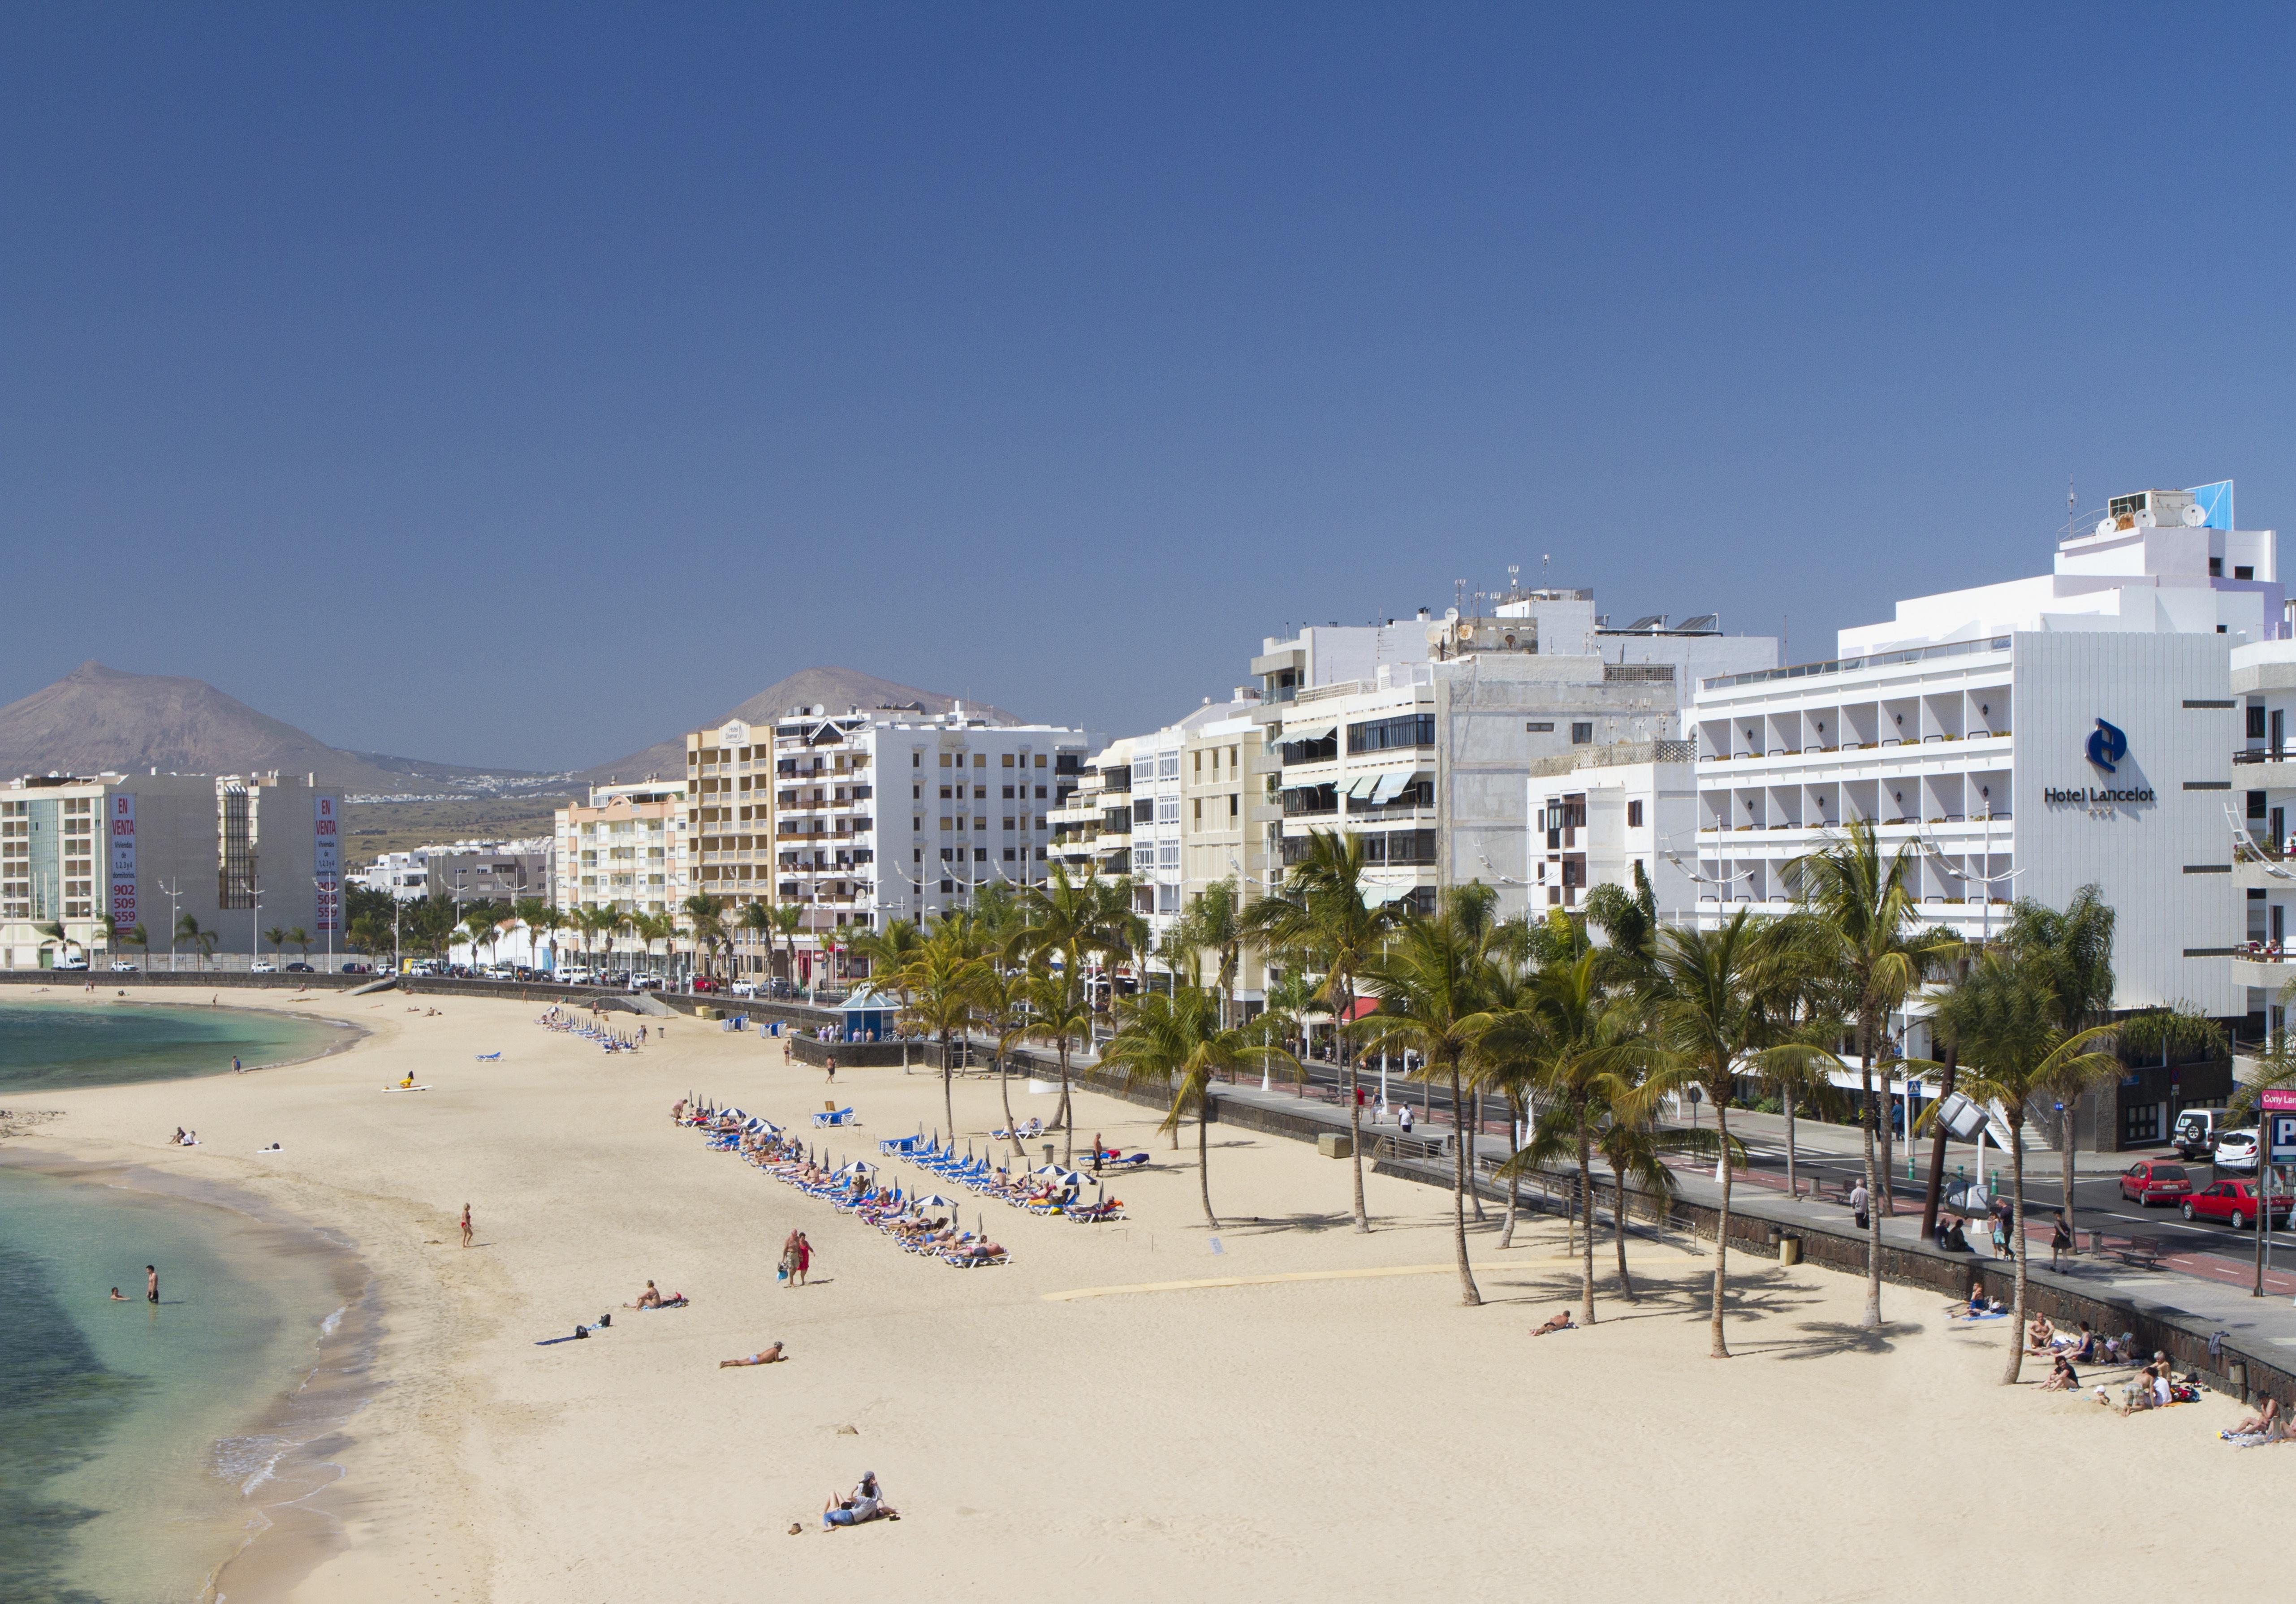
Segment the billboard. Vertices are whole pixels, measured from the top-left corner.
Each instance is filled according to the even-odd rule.
[[[114,793],[107,800],[109,848],[107,909],[122,937],[137,921],[135,796],[131,793]]]
[[[332,794],[315,795],[315,831],[314,857],[316,933],[323,937],[339,932],[340,918],[339,798]]]

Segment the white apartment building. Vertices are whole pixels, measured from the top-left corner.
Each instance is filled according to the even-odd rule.
[[[1072,789],[1063,797],[1057,792],[1048,818],[1053,830],[1049,858],[1065,864],[1072,879],[1128,875],[1131,872],[1132,802],[1131,798],[1133,737],[1112,741],[1078,765]]]
[[[188,916],[214,938],[213,952],[245,962],[269,949],[261,934],[271,928],[302,930],[318,953],[341,951],[340,792],[308,776],[152,774],[21,778],[0,787],[0,967],[47,969],[62,956],[39,927],[61,922],[77,955],[91,947],[142,964],[148,950],[166,953],[181,918]],[[107,941],[97,921],[106,914],[118,932]],[[139,926],[147,938],[141,948],[130,937]],[[198,943],[183,947],[187,963]]]
[[[2052,574],[1898,602],[1892,621],[1841,631],[1836,659],[1706,679],[1693,708],[1697,792],[1695,839],[1665,843],[1693,867],[1700,917],[1710,923],[1741,906],[1781,912],[1792,904],[1785,865],[1849,820],[1873,820],[1886,847],[1910,842],[1922,854],[1915,888],[1926,916],[1968,937],[1987,936],[2018,896],[2062,907],[2082,885],[2095,884],[2118,911],[2116,1007],[2190,1004],[2219,1018],[2248,1014],[2252,1001],[2231,962],[2246,937],[2230,803],[2244,722],[2231,675],[2234,653],[2284,634],[2272,533],[2210,528],[2193,493],[2154,490],[2115,499],[2104,520],[2061,543]],[[2144,1110],[2124,1107],[2133,1141]]]
[[[818,708],[778,720],[773,736],[775,900],[804,904],[807,913],[798,959],[805,974],[845,947],[839,931],[882,927],[894,919],[924,920],[958,906],[980,888],[996,882],[1022,887],[1044,883],[1050,862],[1051,817],[1062,789],[1074,784],[1095,738],[1083,731],[1045,724],[993,724],[959,706],[946,715],[924,716],[886,709],[830,715]]]
[[[1505,916],[1548,906],[1549,867],[1530,839],[1532,764],[1589,749],[1680,739],[1681,709],[1691,675],[1773,667],[1778,659],[1775,638],[1720,635],[1709,615],[1669,631],[1657,616],[1614,632],[1596,612],[1590,590],[1512,591],[1481,618],[1456,615],[1349,631],[1318,629],[1293,641],[1267,640],[1252,667],[1263,675],[1281,820],[1271,825],[1270,852],[1283,864],[1297,860],[1311,831],[1344,828],[1364,837],[1379,896],[1431,909],[1441,887],[1479,880],[1498,888]],[[1377,660],[1368,677],[1331,678],[1340,668]],[[1416,630],[1419,651],[1411,657],[1399,630]]]
[[[555,810],[550,900],[561,913],[603,906],[659,915],[684,900],[690,839],[685,779],[655,779],[592,786],[587,802]]]
[[[1679,922],[1693,912],[1701,890],[1686,855],[1673,850],[1672,842],[1689,840],[1695,828],[1697,797],[1693,742],[1677,739],[1578,749],[1573,754],[1533,760],[1528,794],[1534,885],[1530,901],[1534,917],[1541,906],[1576,911],[1594,887],[1611,883],[1634,892],[1637,868],[1650,884],[1660,922]]]

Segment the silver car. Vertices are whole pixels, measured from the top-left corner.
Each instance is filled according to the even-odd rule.
[[[2218,1169],[2240,1172],[2252,1172],[2257,1168],[2259,1133],[2254,1126],[2219,1132],[2216,1138],[2211,1161]]]

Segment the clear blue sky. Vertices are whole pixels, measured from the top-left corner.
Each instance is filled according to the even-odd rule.
[[[1712,610],[1809,659],[1898,595],[2045,569],[2070,473],[2087,506],[2122,489],[2238,477],[2243,525],[2279,525],[2291,494],[2291,13],[2216,9],[1336,7],[13,7],[0,27],[0,538],[7,574],[0,701],[96,656],[123,669],[199,675],[339,745],[545,768],[601,761],[711,716],[797,667],[832,661],[1115,732],[1152,726],[1242,680],[1260,637],[1303,620],[1362,622],[1504,582],[1505,564],[1593,586],[1613,616]]]

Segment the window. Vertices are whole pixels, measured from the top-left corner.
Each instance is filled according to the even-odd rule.
[[[913,749],[913,768],[922,767],[922,751]]]
[[[1014,799],[1014,787],[1008,785],[1003,788],[1003,799],[1008,800]]]
[[[1350,754],[1431,746],[1434,742],[1434,715],[1426,713],[1359,723],[1348,725],[1348,749]]]
[[[2209,561],[2209,573],[2211,577],[2221,577],[2223,574],[2223,559],[2219,557],[2211,557]]]
[[[2267,792],[2260,790],[2250,790],[2245,793],[2246,798],[2246,817],[2251,820],[2262,820],[2266,815]]]
[[[1195,829],[1201,830],[1202,822],[1202,800],[1197,798],[1193,804],[1193,823]]]
[[[1046,755],[1039,753],[1034,756],[1034,766],[1040,768],[1046,767],[1047,764]]]
[[[1643,823],[1643,802],[1638,799],[1628,800],[1627,810],[1627,822],[1629,828],[1640,828]]]
[[[1533,721],[1525,723],[1526,732],[1541,733],[1553,733],[1554,726],[1553,721]]]
[[[973,757],[973,766],[977,769],[987,767],[987,755],[983,753],[975,753]]]
[[[951,754],[945,752],[939,755],[939,765],[945,767],[952,766],[953,757]]]
[[[2254,570],[2252,566],[2235,566],[2234,572],[2234,580],[2252,581],[2254,577]]]
[[[1594,727],[1592,722],[1574,722],[1571,726],[1571,743],[1575,745],[1591,743],[1593,740]]]
[[[1202,763],[1203,752],[1199,749],[1193,754],[1192,773],[1196,778],[1201,778],[1203,766]]]
[[[1015,766],[1015,755],[1011,753],[1002,754],[1001,764],[1003,767],[1011,768]]]
[[[1233,793],[1227,798],[1229,820],[1233,822],[1239,817],[1240,796]]]
[[[2249,704],[2245,710],[2247,739],[2260,740],[2266,737],[2266,709],[2261,704]]]
[[[1040,784],[1035,787],[1035,798],[1039,799],[1045,799],[1047,795],[1047,790],[1046,786]]]

